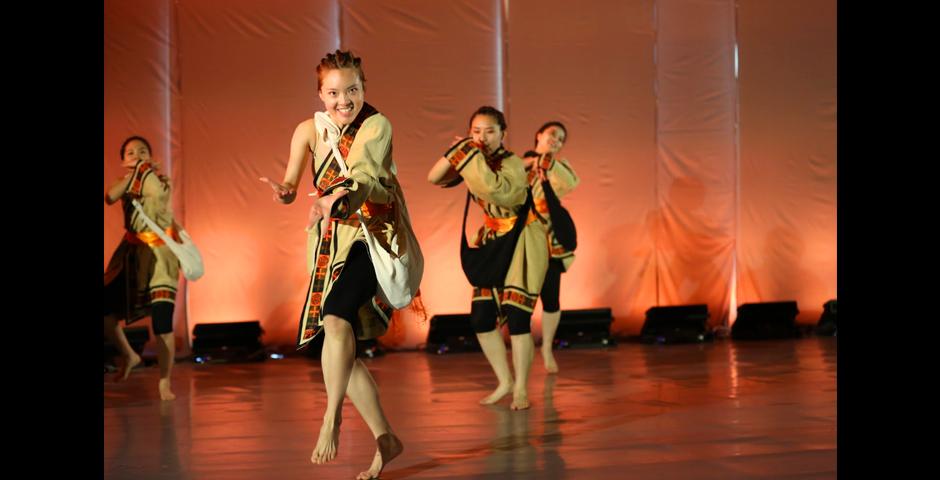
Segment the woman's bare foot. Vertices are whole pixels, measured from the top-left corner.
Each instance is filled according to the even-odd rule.
[[[545,368],[548,373],[553,374],[558,373],[559,370],[552,353],[551,346],[547,350],[543,345],[541,352],[543,357],[543,361]]]
[[[530,404],[527,395],[527,391],[513,391],[513,400],[510,406],[511,410],[522,410],[530,408]]]
[[[338,448],[340,428],[340,420],[333,422],[325,420],[321,428],[317,444],[311,456],[311,462],[317,464],[327,463],[333,460],[336,456],[338,452]]]
[[[403,445],[398,437],[391,433],[387,433],[379,436],[376,440],[377,444],[377,449],[372,464],[368,470],[362,472],[357,476],[357,480],[370,480],[379,478],[380,475],[385,466],[393,459],[401,454],[403,450]]]
[[[162,401],[170,401],[175,399],[177,397],[172,392],[170,388],[170,380],[162,378],[159,380],[158,387],[160,396]]]
[[[490,405],[496,403],[513,390],[513,383],[507,384],[502,384],[497,387],[490,395],[480,400],[479,403],[482,405]]]
[[[141,363],[141,357],[135,352],[133,352],[131,357],[125,358],[124,359],[122,367],[118,372],[115,377],[115,381],[122,381],[126,380],[134,367]]]

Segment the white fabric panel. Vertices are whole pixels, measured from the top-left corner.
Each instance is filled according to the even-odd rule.
[[[657,29],[656,82],[657,106],[657,209],[650,214],[656,242],[659,305],[708,304],[712,326],[725,324],[729,309],[734,251],[736,170],[734,47],[734,0],[658,0],[656,6]]]
[[[362,57],[367,80],[366,98],[391,120],[394,131],[394,156],[427,266],[422,292],[428,314],[469,312],[470,289],[460,270],[458,248],[463,189],[442,190],[425,182],[427,170],[457,135],[466,135],[469,114],[484,103],[504,109],[509,121],[507,147],[520,153],[531,148],[536,127],[555,118],[569,126],[569,140],[563,151],[581,177],[581,186],[563,200],[579,226],[578,259],[562,279],[561,302],[564,309],[612,306],[617,334],[637,334],[647,308],[659,304],[708,303],[716,324],[727,316],[735,280],[737,303],[796,299],[800,304],[802,322],[813,322],[836,288],[835,113],[835,1],[764,2],[720,0],[634,0],[572,4],[558,0],[462,0],[458,1],[278,0],[265,1],[151,0],[131,2],[108,0],[105,4],[105,108],[103,154],[105,188],[121,175],[117,150],[124,138],[135,133],[147,137],[175,183],[174,211],[204,252],[207,276],[189,286],[189,324],[261,319],[267,345],[292,346],[307,281],[304,226],[312,185],[307,171],[295,205],[278,205],[258,176],[282,177],[293,127],[322,106],[317,96],[315,67],[324,54],[342,46]],[[423,342],[428,326],[407,310],[382,342],[391,347],[411,348]],[[123,232],[119,207],[104,207],[106,262]],[[740,48],[740,78],[732,77],[735,38]],[[735,132],[735,108],[739,102],[739,132]]]
[[[562,275],[561,309],[611,307],[616,318],[612,329],[618,333],[639,333],[646,309],[655,301],[654,243],[646,218],[655,206],[655,126],[653,1],[641,0],[621,2],[585,2],[572,9],[570,1],[514,0],[510,2],[508,35],[509,43],[509,146],[519,154],[534,147],[535,131],[548,120],[560,120],[566,125],[570,139],[561,151],[582,179],[579,187],[563,199],[578,227],[578,255],[570,271]]]
[[[738,238],[739,274],[738,303],[796,300],[801,312],[797,319],[802,323],[814,323],[819,320],[825,301],[836,298],[837,276],[836,203],[836,0],[772,2],[741,0],[739,4],[741,163],[740,232]]]

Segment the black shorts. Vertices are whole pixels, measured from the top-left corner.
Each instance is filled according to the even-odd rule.
[[[490,332],[497,328],[497,322],[498,314],[496,302],[492,300],[480,301],[472,301],[470,318],[474,332],[478,334]],[[531,332],[531,313],[518,308],[512,305],[503,305],[503,313],[506,317],[510,335],[519,335],[526,334]]]
[[[328,315],[334,315],[347,321],[353,326],[356,333],[360,333],[356,327],[359,325],[358,316],[359,309],[376,295],[377,289],[377,281],[373,265],[364,242],[356,241],[350,250],[339,277],[332,286],[330,292],[325,301],[322,313],[324,317]]]
[[[540,296],[542,303],[543,312],[551,313],[560,311],[560,278],[564,268],[563,263],[557,259],[550,259],[549,264],[541,291]]]

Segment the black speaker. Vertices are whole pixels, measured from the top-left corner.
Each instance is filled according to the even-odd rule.
[[[816,335],[825,336],[837,336],[837,300],[830,300],[823,305],[824,309],[819,321],[815,329]]]
[[[263,361],[266,357],[260,338],[263,332],[259,321],[247,321],[205,324],[197,324],[193,331],[193,346],[192,350],[193,360],[197,363],[220,363],[246,361]]]
[[[434,315],[431,319],[425,349],[428,353],[442,354],[446,353],[461,352],[482,351],[471,323],[469,314],[444,314],[442,315]]]
[[[133,351],[140,355],[143,353],[144,346],[150,337],[149,330],[147,327],[125,327],[123,331]],[[120,354],[116,346],[105,337],[103,345],[103,357],[106,364],[110,363],[114,357]]]
[[[707,322],[709,317],[708,306],[704,303],[694,305],[668,306],[651,307],[647,310],[644,324],[641,330],[641,341],[645,343],[653,343],[668,344],[701,342],[712,339],[712,335],[708,330]]]
[[[613,346],[615,342],[610,333],[610,327],[613,321],[612,312],[610,308],[594,309],[562,310],[558,328],[553,343],[553,348],[559,349],[564,348],[589,348]]]
[[[799,312],[796,301],[784,301],[780,302],[750,303],[739,306],[737,310],[737,318],[731,330],[731,337],[736,340],[752,340],[798,338],[800,334],[795,322],[796,316]]]

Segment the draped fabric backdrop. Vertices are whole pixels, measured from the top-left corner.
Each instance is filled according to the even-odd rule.
[[[611,307],[616,335],[638,334],[648,307],[708,303],[712,325],[729,325],[740,303],[798,300],[802,324],[818,320],[824,302],[836,297],[836,2],[832,0],[617,0],[573,3],[560,0],[302,0],[105,0],[104,5],[104,91],[103,188],[121,175],[118,152],[122,140],[133,133],[146,136],[175,185],[173,211],[203,251],[207,275],[197,282],[181,282],[175,326],[184,344],[196,323],[261,320],[266,344],[289,348],[294,342],[306,284],[304,224],[312,185],[308,170],[294,205],[278,205],[259,176],[282,178],[293,128],[322,107],[316,92],[316,65],[325,53],[343,47],[363,58],[367,100],[388,117],[394,128],[394,156],[427,267],[421,292],[429,314],[469,312],[470,289],[460,270],[458,247],[464,188],[440,189],[425,182],[427,170],[457,136],[466,134],[470,112],[485,104],[501,107],[509,119],[507,146],[520,154],[533,146],[535,129],[550,119],[566,123],[570,137],[563,151],[583,180],[579,188],[563,199],[578,224],[579,246],[573,268],[562,277],[562,309]],[[389,348],[413,348],[424,342],[429,324],[405,310],[382,341]],[[106,263],[123,233],[120,208],[104,206],[104,259]],[[540,312],[537,308],[532,329],[538,337]]]

